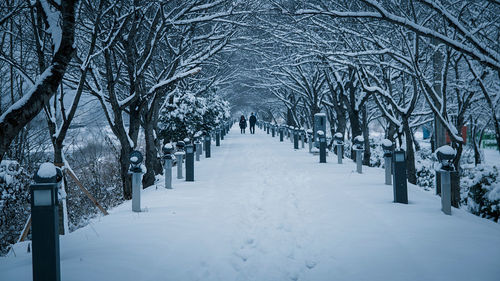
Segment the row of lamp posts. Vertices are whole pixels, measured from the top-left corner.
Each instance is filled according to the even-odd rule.
[[[406,155],[404,149],[395,149],[394,143],[388,139],[384,139],[381,144],[384,152],[385,180],[385,185],[393,185],[393,197],[395,203],[408,204],[408,195],[406,165]],[[272,131],[272,138],[276,130],[279,134],[279,141],[283,142],[285,138],[289,138],[292,143],[295,150],[299,149],[299,137],[302,143],[302,148],[304,148],[304,140],[307,136],[307,141],[310,153],[315,153],[316,142],[319,147],[319,163],[326,163],[327,149],[327,141],[325,133],[322,129],[315,132],[311,129],[306,130],[286,125],[279,125],[261,121],[258,127],[267,132]],[[455,151],[450,146],[446,145],[436,151],[436,155],[440,164],[440,168],[436,172],[437,184],[436,191],[441,193],[442,209],[443,213],[451,216],[451,204],[452,200],[451,181],[452,177],[456,177],[456,172],[452,163],[455,156]],[[362,164],[364,148],[364,139],[361,135],[354,138],[353,147],[353,151],[355,154],[356,167],[357,173],[362,174]],[[344,138],[342,133],[338,132],[333,135],[333,143],[335,152],[338,158],[338,164],[342,164],[344,149]]]
[[[47,280],[56,281],[61,281],[60,266],[59,229],[59,204],[58,193],[62,178],[62,170],[51,163],[43,163],[34,177],[34,182],[30,187],[31,203],[32,259],[33,281],[43,281]],[[200,161],[200,156],[204,149],[206,158],[211,158],[210,146],[212,137],[210,132],[207,133],[195,135],[194,143],[189,139],[185,139],[176,143],[176,148],[170,143],[163,146],[162,150],[165,173],[165,189],[172,189],[172,169],[174,157],[177,157],[177,176],[179,180],[183,178],[182,162],[185,157],[185,181],[194,181],[194,162],[196,153],[196,161]],[[143,168],[143,155],[138,151],[132,151],[129,156],[130,167],[129,172],[132,177],[132,211],[141,213],[141,196]],[[234,121],[229,121],[221,125],[215,132],[216,146],[220,146],[220,140],[224,140]]]

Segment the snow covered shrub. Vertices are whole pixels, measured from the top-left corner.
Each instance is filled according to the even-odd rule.
[[[5,254],[9,245],[15,243],[23,229],[26,222],[30,214],[29,187],[32,176],[25,172],[23,168],[19,166],[19,162],[8,160],[3,160],[0,164],[0,254]]]
[[[186,91],[181,92],[177,91],[172,99],[171,103],[165,103],[161,110],[159,120],[159,137],[167,142],[181,140],[187,137],[192,138],[195,133],[199,131],[209,131],[214,129],[230,117],[229,108],[229,104],[219,96],[212,94],[206,97],[197,97],[192,92]]]
[[[370,145],[371,153],[370,162],[370,166],[375,167],[383,167],[384,161],[384,153],[381,145],[383,137],[376,137],[374,138],[370,138]]]
[[[500,216],[500,181],[498,168],[495,166],[486,166],[480,165],[466,173],[462,179],[461,186],[463,186],[467,192],[467,197],[462,197],[470,212],[484,218],[490,219],[498,223]]]
[[[426,148],[423,148],[419,151],[415,152],[415,162],[416,169],[417,185],[422,187],[426,190],[430,190],[430,189],[434,188],[435,182],[435,175],[434,164],[436,160],[430,149]]]

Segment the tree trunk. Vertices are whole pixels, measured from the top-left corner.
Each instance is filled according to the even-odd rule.
[[[371,151],[369,138],[369,134],[368,119],[367,114],[366,105],[362,107],[362,125],[362,129],[364,141],[364,148],[363,165],[370,166]]]
[[[413,135],[411,130],[409,124],[408,116],[402,116],[403,130],[404,130],[406,147],[406,156],[407,164],[406,162],[407,169],[407,173],[408,181],[413,184],[416,184],[417,180],[416,177],[415,158],[413,144]]]
[[[154,131],[152,122],[148,121],[144,124],[145,140],[146,144],[145,159],[146,172],[143,177],[143,188],[153,185],[155,181],[155,162],[157,162],[157,153],[154,136]]]
[[[123,190],[123,195],[125,200],[129,200],[132,199],[132,186],[131,177],[129,173],[129,155],[131,151],[127,146],[122,145],[121,148],[119,161],[120,159],[120,172],[122,180]]]
[[[397,127],[393,123],[388,120],[389,125],[386,134],[386,138],[393,142],[395,145],[396,140],[395,136],[397,132]]]

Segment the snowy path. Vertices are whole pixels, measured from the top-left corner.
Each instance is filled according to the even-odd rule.
[[[130,201],[111,211],[111,215],[94,221],[88,226],[61,238],[61,264],[63,280],[334,280],[500,280],[500,225],[478,218],[463,211],[454,209],[452,217],[441,214],[439,198],[409,186],[409,205],[392,204],[392,187],[383,185],[383,170],[365,168],[365,175],[356,175],[354,163],[346,160],[344,165],[337,165],[332,155],[328,159],[329,163],[321,164],[304,149],[294,151],[289,140],[281,143],[258,130],[256,135],[240,135],[235,128],[220,147],[213,146],[212,157],[196,163],[195,183],[174,180],[174,190],[165,190],[160,184],[143,192],[143,213],[131,213]],[[0,258],[0,280],[31,280],[31,258],[26,252],[26,242],[15,246],[17,257]]]

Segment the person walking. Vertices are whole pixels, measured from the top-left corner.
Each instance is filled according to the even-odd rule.
[[[252,111],[250,118],[249,116],[250,129],[250,133],[253,134],[255,134],[255,129],[256,121],[257,121],[256,117]]]
[[[243,114],[240,118],[240,120],[239,125],[241,130],[241,134],[245,134],[245,129],[247,126],[246,120]]]

